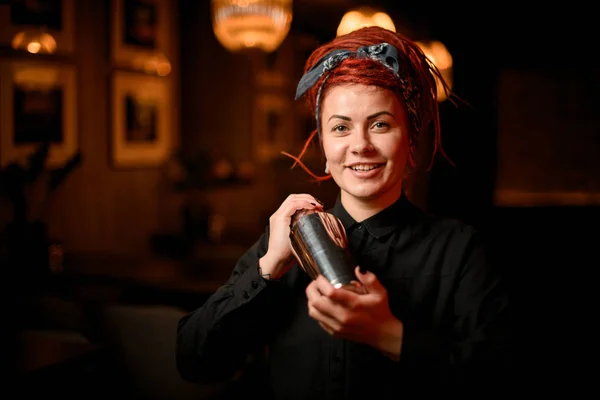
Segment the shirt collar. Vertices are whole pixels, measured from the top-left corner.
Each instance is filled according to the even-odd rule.
[[[403,191],[397,201],[387,208],[363,221],[362,224],[372,236],[378,239],[391,233],[395,230],[403,226],[407,223],[411,216],[414,216],[417,207],[410,202]],[[332,210],[333,214],[340,219],[346,230],[351,228],[358,223],[350,215],[343,206],[341,202],[341,197],[338,195],[336,202]]]

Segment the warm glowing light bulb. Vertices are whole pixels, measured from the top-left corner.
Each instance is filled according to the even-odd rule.
[[[27,47],[27,51],[34,54],[38,53],[41,48],[41,44],[37,41],[33,41],[29,43],[28,42],[26,49]]]
[[[344,35],[361,28],[372,26],[378,26],[395,32],[396,30],[395,26],[390,16],[383,12],[370,7],[361,7],[356,9],[349,11],[343,16],[337,29],[337,36]]]

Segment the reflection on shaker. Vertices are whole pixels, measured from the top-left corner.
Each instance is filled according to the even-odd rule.
[[[347,239],[344,227],[338,218],[328,212],[317,212],[310,210],[299,210],[292,218],[290,233],[290,238],[294,255],[305,272],[313,279],[322,274],[335,288],[343,287],[361,294],[366,292],[364,286],[355,278],[354,271],[356,265],[347,247]]]

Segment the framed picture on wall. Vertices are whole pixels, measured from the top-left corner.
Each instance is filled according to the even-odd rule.
[[[112,0],[111,19],[111,62],[117,67],[154,72],[160,75],[167,75],[170,70],[169,58],[171,58],[169,16],[169,0]]]
[[[295,141],[294,125],[294,113],[292,101],[285,94],[265,92],[257,95],[254,101],[253,120],[253,148],[256,159],[261,162],[267,162],[279,156],[281,151],[294,152],[293,146]]]
[[[24,41],[28,42],[38,37],[42,34],[49,34],[55,42],[56,53],[63,54],[71,54],[75,48],[75,0],[7,0],[0,3],[0,45],[6,47],[14,47]]]
[[[13,162],[23,162],[42,142],[50,141],[50,148],[47,163],[48,167],[61,166],[77,152],[79,147],[77,112],[76,69],[71,66],[34,62],[5,62],[0,65],[0,162],[3,167]]]
[[[171,86],[169,79],[155,76],[122,71],[118,71],[113,74],[112,81],[112,128],[110,148],[112,157],[112,165],[117,168],[159,167],[170,155],[173,140],[171,136],[173,129]]]

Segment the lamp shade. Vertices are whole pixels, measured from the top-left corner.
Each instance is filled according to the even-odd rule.
[[[35,32],[23,31],[16,34],[13,38],[11,44],[14,49],[26,51],[33,54],[51,54],[55,52],[57,46],[56,41],[52,35],[44,32]]]
[[[213,30],[216,37],[225,48],[232,52],[242,51],[248,49],[257,49],[267,52],[273,52],[279,47],[289,32],[292,19],[292,0],[211,0]]]
[[[377,9],[369,7],[359,7],[344,14],[337,29],[337,36],[343,35],[364,27],[373,26],[378,26],[395,32],[396,30],[394,23],[389,15]]]

